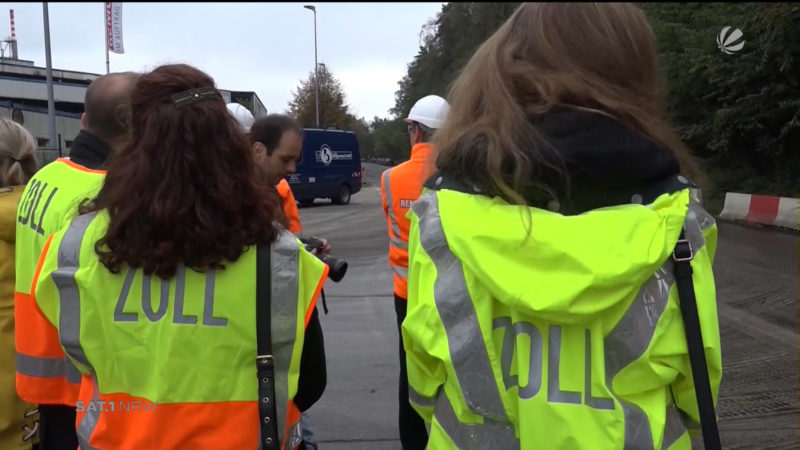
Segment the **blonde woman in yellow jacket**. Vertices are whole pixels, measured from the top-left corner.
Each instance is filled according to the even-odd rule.
[[[35,144],[33,138],[21,125],[6,119],[0,119],[0,449],[16,450],[31,449],[38,441],[38,412],[36,407],[21,400],[15,391],[14,300],[15,269],[14,262],[15,229],[17,206],[25,185],[37,169],[35,154]]]

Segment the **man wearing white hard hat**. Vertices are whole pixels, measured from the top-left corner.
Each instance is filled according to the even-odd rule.
[[[394,293],[398,332],[406,315],[407,303],[408,240],[410,223],[405,215],[420,195],[424,182],[433,172],[433,162],[428,160],[433,151],[430,142],[435,131],[443,126],[449,111],[449,105],[443,98],[435,95],[429,95],[417,101],[406,119],[411,147],[411,156],[409,160],[383,172],[381,179],[381,187],[384,211],[387,219],[389,239],[389,262],[394,274]],[[399,429],[401,442],[404,450],[425,449],[427,442],[427,430],[423,420],[409,403],[409,392],[406,369],[406,357],[400,333]]]

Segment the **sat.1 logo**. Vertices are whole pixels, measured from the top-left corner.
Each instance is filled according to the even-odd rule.
[[[738,28],[729,33],[731,26],[726,26],[721,31],[717,37],[717,46],[724,54],[733,54],[739,51],[744,47],[745,41],[737,42],[743,35],[742,31]]]
[[[333,154],[331,149],[327,144],[323,144],[320,150],[320,159],[322,163],[326,165],[330,165],[333,159]]]

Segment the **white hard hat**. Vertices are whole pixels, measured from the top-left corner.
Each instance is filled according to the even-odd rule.
[[[228,110],[238,123],[243,132],[248,133],[255,120],[253,115],[247,108],[242,105],[238,103],[229,103],[226,105]]]
[[[434,95],[429,95],[417,101],[410,111],[409,115],[405,120],[406,123],[417,122],[433,129],[438,129],[443,126],[447,117],[449,110],[449,106],[444,98]]]

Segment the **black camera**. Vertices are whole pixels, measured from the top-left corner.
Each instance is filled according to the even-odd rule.
[[[345,276],[348,266],[347,260],[337,258],[327,255],[323,255],[322,252],[324,245],[321,240],[312,237],[310,238],[303,238],[299,239],[303,242],[307,251],[317,250],[317,257],[329,267],[328,278],[335,282],[338,282]]]

